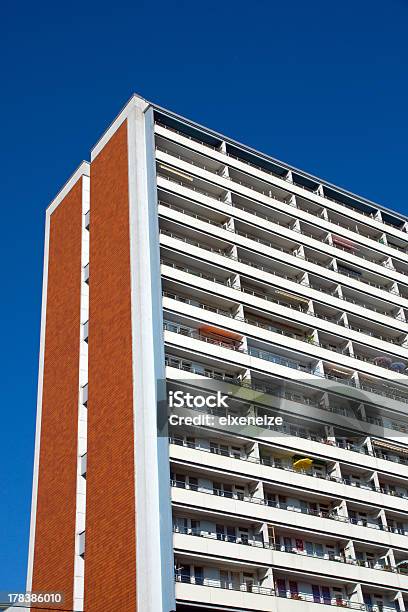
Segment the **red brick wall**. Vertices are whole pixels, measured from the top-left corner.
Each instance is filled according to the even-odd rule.
[[[37,591],[62,591],[65,595],[65,603],[53,607],[72,608],[73,596],[76,495],[79,361],[81,266],[82,182],[81,178],[50,216],[50,226],[44,369],[40,455],[32,590]]]
[[[134,457],[130,277],[129,213],[128,184],[127,126],[125,121],[91,164],[90,292],[88,434],[85,582],[85,612],[128,611],[136,611],[136,559]]]

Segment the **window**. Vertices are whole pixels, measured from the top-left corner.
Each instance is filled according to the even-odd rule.
[[[194,477],[189,477],[189,488],[194,491],[198,491],[198,479]]]
[[[323,557],[323,545],[319,543],[307,542],[305,543],[306,547],[306,550],[307,554],[312,556]]]
[[[245,488],[242,486],[235,486],[235,490],[236,498],[240,500],[244,500],[245,496]]]
[[[278,578],[276,582],[276,590],[279,597],[286,597],[286,584],[285,579]]]
[[[323,601],[323,603],[330,605],[331,603],[331,596],[329,587],[325,586],[322,586],[321,589]]]
[[[200,532],[200,521],[195,520],[191,519],[190,524],[191,533],[194,535],[198,535]]]
[[[224,497],[232,498],[233,496],[232,489],[232,485],[228,484],[223,484],[225,485],[222,485]]]
[[[243,585],[244,583],[246,589],[248,592],[252,592],[253,587],[254,583],[254,575],[249,573],[243,573]]]
[[[236,542],[236,532],[235,527],[233,527],[227,526],[227,541],[230,542]]]
[[[279,506],[280,508],[285,509],[287,508],[287,498],[285,496],[279,495],[278,500],[279,498]]]
[[[314,603],[320,603],[320,587],[317,585],[312,585],[312,591],[313,599]]]
[[[297,582],[293,581],[289,581],[289,588],[291,595],[291,597],[299,595],[298,594],[298,586]]]
[[[195,567],[194,570],[194,574],[195,584],[199,585],[203,585],[204,581],[204,572],[202,567]]]
[[[180,568],[179,573],[180,578],[181,582],[183,582],[190,583],[191,579],[191,575],[190,566],[185,566]]]
[[[292,542],[290,537],[284,537],[284,548],[285,552],[291,552],[292,548]]]
[[[248,529],[243,527],[239,527],[238,529],[239,533],[239,536],[241,540],[241,543],[244,544],[248,545],[249,541],[249,534]]]
[[[296,542],[296,549],[299,551],[303,552],[304,550],[304,545],[303,540],[299,539],[296,539],[295,544]]]

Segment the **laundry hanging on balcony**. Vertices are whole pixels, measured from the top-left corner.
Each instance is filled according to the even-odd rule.
[[[386,356],[382,356],[375,358],[373,361],[375,365],[382,367],[390,368],[392,363],[392,359]],[[405,366],[404,364],[404,368],[405,370]]]
[[[406,370],[406,366],[405,363],[396,361],[398,362],[393,362],[390,367],[392,371],[400,372],[400,373]]]

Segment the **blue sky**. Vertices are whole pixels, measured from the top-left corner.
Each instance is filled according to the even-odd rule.
[[[49,201],[82,159],[86,159],[90,148],[133,92],[301,168],[407,214],[406,169],[408,88],[406,36],[408,5],[405,0],[343,0],[339,2],[293,0],[289,2],[225,0],[157,2],[51,2],[34,3],[6,1],[3,6],[0,45],[2,88],[2,223],[3,298],[0,303],[3,325],[3,349],[0,357],[3,382],[2,455],[0,466],[0,590],[23,590],[25,582],[33,452],[40,313],[44,212]]]

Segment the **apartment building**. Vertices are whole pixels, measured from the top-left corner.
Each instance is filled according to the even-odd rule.
[[[28,591],[64,592],[64,602],[53,607],[88,612],[118,610],[145,612],[264,611],[291,612],[327,610],[337,607],[376,612],[408,610],[408,222],[404,217],[134,96],[92,149],[90,163],[83,162],[47,210],[37,424],[28,581]],[[232,400],[227,406],[185,406],[184,415],[217,417],[214,423],[167,422],[168,391],[222,392]],[[240,415],[264,419],[262,425],[220,426],[220,419]]]

